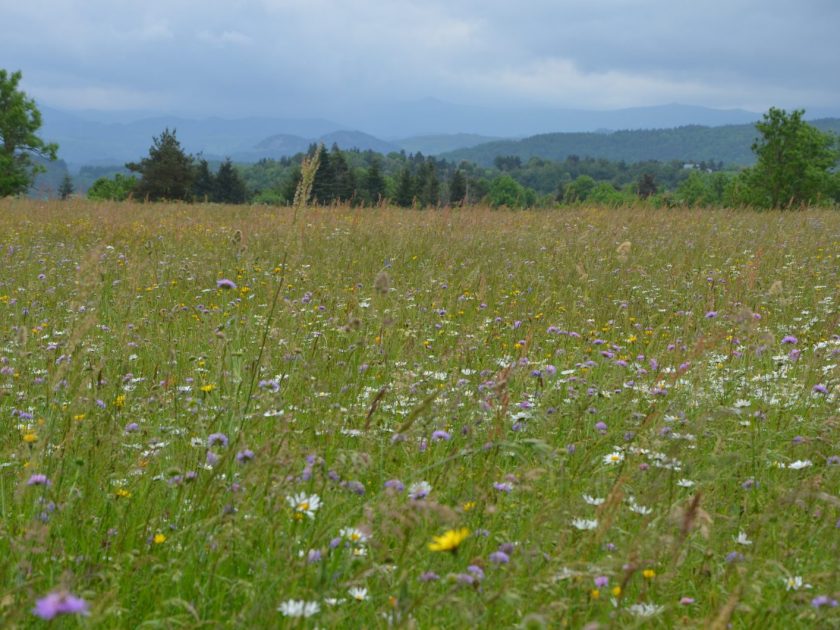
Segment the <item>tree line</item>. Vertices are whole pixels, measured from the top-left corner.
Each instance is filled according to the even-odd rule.
[[[709,160],[693,164],[653,161],[630,163],[569,155],[563,161],[531,157],[525,164],[517,155],[497,155],[491,167],[402,152],[383,155],[368,151],[345,151],[313,144],[307,154],[279,160],[263,160],[252,165],[235,165],[227,158],[213,170],[207,160],[184,152],[174,130],[167,129],[154,138],[148,156],[126,165],[126,172],[96,179],[86,193],[92,199],[201,202],[291,204],[296,199],[305,160],[317,166],[308,201],[318,205],[345,204],[370,206],[389,202],[403,207],[459,206],[480,203],[496,207],[552,207],[561,204],[595,203],[605,205],[622,205],[645,200],[656,205],[713,205],[791,208],[814,204],[840,204],[840,142],[835,134],[818,129],[803,120],[804,111],[771,108],[755,126],[758,136],[752,146],[756,165],[736,171],[723,171],[723,163]],[[18,88],[22,73],[0,70],[0,197],[25,193],[46,162],[56,160],[58,147],[36,136],[42,119],[34,101]],[[73,183],[66,176],[59,189],[63,199],[73,194]]]

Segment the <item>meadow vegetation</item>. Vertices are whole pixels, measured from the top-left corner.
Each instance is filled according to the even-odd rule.
[[[261,207],[3,199],[0,206],[0,613],[3,627],[38,627],[51,617],[65,627],[146,628],[255,627],[662,627],[764,628],[840,626],[840,369],[840,213],[816,209],[799,212],[582,208],[547,212]]]

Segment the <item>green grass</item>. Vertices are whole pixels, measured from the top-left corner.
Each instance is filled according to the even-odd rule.
[[[772,212],[608,210],[533,212],[274,209],[209,206],[59,203],[4,200],[0,205],[0,612],[4,627],[38,627],[35,601],[61,588],[89,602],[90,615],[61,615],[64,627],[165,628],[234,627],[581,627],[594,621],[604,627],[832,627],[840,625],[840,608],[812,606],[814,597],[840,598],[840,459],[840,314],[840,214],[830,211]],[[429,550],[432,538],[465,527],[471,532],[454,553]],[[306,619],[289,618],[277,609],[290,599],[317,603],[320,611]],[[319,497],[311,518],[291,507],[290,496]],[[409,487],[424,480],[433,490],[423,499],[408,498]],[[363,541],[339,540],[342,528],[358,528]],[[33,473],[46,475],[50,485],[27,485]],[[639,617],[640,604],[655,606],[652,618]],[[347,593],[353,586],[367,590],[362,602]],[[785,588],[798,575],[811,588]],[[207,446],[217,432],[230,442]],[[222,277],[238,288],[218,289]]]

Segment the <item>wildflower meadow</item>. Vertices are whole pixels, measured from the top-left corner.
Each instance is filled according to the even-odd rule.
[[[0,204],[0,619],[1,627],[130,628],[513,628],[751,628],[840,627],[840,213],[817,209],[792,212],[583,208],[554,211],[351,209],[4,200]]]

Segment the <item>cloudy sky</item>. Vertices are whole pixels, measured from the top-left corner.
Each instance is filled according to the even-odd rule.
[[[399,102],[430,97],[462,104],[490,106],[529,106],[602,109],[673,103],[763,111],[770,107],[840,107],[839,55],[840,0],[400,0],[0,0],[0,67],[24,72],[24,88],[42,104],[65,109],[138,110],[232,117],[259,115],[332,115],[373,102]]]

